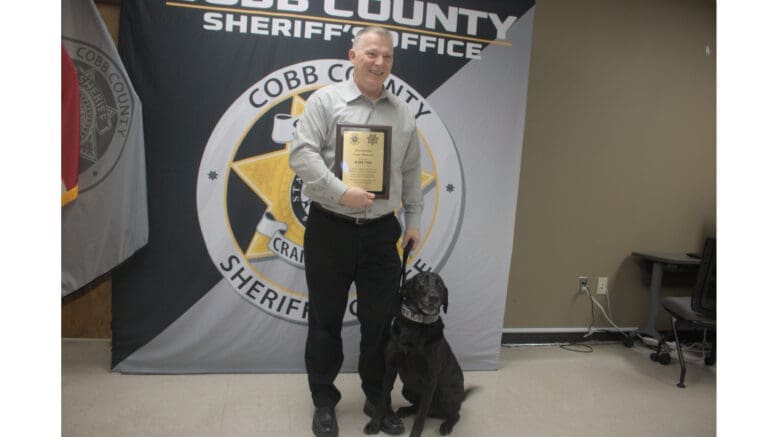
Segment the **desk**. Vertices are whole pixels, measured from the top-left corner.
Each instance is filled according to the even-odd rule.
[[[639,328],[637,332],[645,334],[655,339],[661,339],[655,326],[660,300],[660,294],[664,279],[664,272],[683,272],[696,271],[701,259],[690,257],[684,254],[653,252],[632,252],[633,256],[643,259],[650,267],[650,300],[647,321]],[[687,285],[693,287],[693,283]]]

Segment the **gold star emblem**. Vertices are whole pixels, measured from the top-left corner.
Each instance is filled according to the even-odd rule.
[[[304,228],[293,213],[289,191],[295,175],[289,166],[288,159],[291,143],[289,142],[280,150],[233,162],[231,168],[251,189],[266,204],[266,212],[271,213],[275,219],[284,223],[289,227],[284,234],[287,239],[301,246],[303,244]],[[256,231],[244,255],[249,259],[257,259],[275,255],[268,247],[270,238]],[[292,99],[290,115],[297,117],[301,116],[306,101],[296,94]]]

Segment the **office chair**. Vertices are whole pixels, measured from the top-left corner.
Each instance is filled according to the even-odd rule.
[[[661,300],[662,307],[672,316],[672,327],[677,353],[681,368],[680,380],[677,386],[681,388],[685,387],[684,383],[686,370],[680,339],[678,333],[681,327],[689,326],[703,329],[705,333],[716,330],[716,309],[715,305],[716,297],[716,239],[708,238],[705,243],[692,296],[680,297],[666,297]],[[668,352],[663,352],[667,339],[662,337],[655,353],[651,354],[651,359],[665,365],[671,361]],[[703,350],[704,356],[705,365],[714,365],[716,357],[716,342],[713,338],[710,354]]]

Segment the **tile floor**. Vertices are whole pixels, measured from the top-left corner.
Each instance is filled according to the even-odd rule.
[[[643,347],[627,348],[619,344],[592,344],[592,353],[572,352],[556,345],[501,347],[499,371],[465,372],[465,384],[479,387],[462,406],[462,418],[451,435],[484,437],[499,436],[565,437],[572,436],[687,437],[716,435],[716,368],[704,366],[700,357],[690,356],[685,390],[675,387],[680,371],[676,359],[667,367],[649,360],[650,350]],[[169,437],[310,436],[312,410],[304,374],[127,375],[110,372],[110,342],[102,340],[62,339],[62,437],[86,436]],[[337,383],[344,396],[337,409],[341,437],[360,436],[368,418],[361,412],[363,401],[357,374],[340,374]],[[428,419],[424,436],[438,435],[439,419]],[[393,397],[395,407],[403,403],[396,390]],[[408,431],[413,423],[411,416],[404,421]]]

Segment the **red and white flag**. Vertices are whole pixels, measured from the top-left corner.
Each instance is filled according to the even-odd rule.
[[[61,183],[61,201],[63,206],[74,200],[78,193],[78,171],[80,136],[80,113],[78,80],[77,71],[64,46],[62,46],[61,63]]]
[[[146,244],[148,240],[148,222],[145,169],[145,156],[141,104],[113,42],[92,0],[63,0],[61,13],[62,25],[62,43],[77,71],[79,93],[76,97],[80,107],[78,134],[79,138],[77,200],[62,208],[61,238],[62,296],[67,295],[114,268]],[[63,106],[63,138],[66,130],[65,111]],[[67,190],[72,187],[65,182]]]

